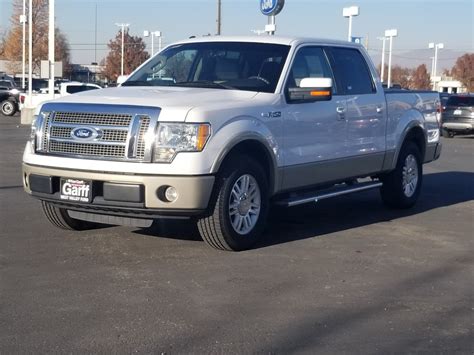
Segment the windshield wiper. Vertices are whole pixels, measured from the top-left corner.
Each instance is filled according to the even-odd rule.
[[[123,85],[120,86],[152,86],[150,82],[148,81],[127,81],[121,84]]]
[[[235,89],[234,87],[227,85],[206,80],[201,80],[197,81],[186,81],[178,82],[172,85],[173,86],[194,87],[206,87],[228,89]]]

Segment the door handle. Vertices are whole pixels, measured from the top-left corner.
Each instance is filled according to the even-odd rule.
[[[376,109],[377,114],[378,113],[382,113],[383,111],[383,106],[377,106]]]
[[[345,119],[345,115],[346,109],[345,107],[340,106],[336,108],[336,112],[338,113],[339,119],[343,120]]]

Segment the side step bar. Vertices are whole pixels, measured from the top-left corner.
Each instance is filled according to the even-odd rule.
[[[373,189],[381,187],[384,183],[376,181],[378,182],[368,182],[336,188],[332,188],[315,192],[311,194],[306,194],[298,196],[291,197],[277,202],[276,204],[282,206],[291,207],[299,205],[313,202],[317,202],[321,200],[362,191]]]

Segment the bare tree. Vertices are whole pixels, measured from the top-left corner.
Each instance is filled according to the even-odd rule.
[[[393,84],[398,84],[403,88],[410,88],[411,71],[409,68],[405,68],[397,65],[392,67],[391,79]]]
[[[35,71],[39,70],[41,60],[48,60],[48,54],[48,21],[49,12],[48,5],[48,0],[32,0],[33,31],[33,70]],[[6,35],[2,46],[3,50],[2,57],[7,60],[14,61],[21,61],[22,51],[22,28],[18,21],[18,19],[23,10],[22,0],[13,0],[13,12],[10,20],[11,24],[11,28]],[[55,57],[56,61],[62,61],[67,72],[70,62],[70,51],[68,42],[66,37],[57,27],[55,30]],[[19,68],[12,68],[12,70],[19,71]],[[28,46],[28,39],[26,45]]]
[[[430,87],[430,77],[428,73],[427,68],[425,64],[422,64],[419,66],[413,71],[410,82],[410,89],[424,90],[428,90]]]
[[[467,53],[462,56],[458,58],[456,62],[451,71],[451,75],[458,80],[466,87],[469,92],[474,92],[474,53]]]
[[[138,36],[134,36],[130,35],[128,29],[125,29],[124,36],[124,74],[129,74],[140,65],[149,58],[149,53],[145,50],[146,46],[142,38]],[[122,41],[121,30],[119,30],[115,38],[109,41],[108,45],[109,49],[109,53],[102,63],[105,66],[103,74],[108,80],[116,81],[121,72],[121,51]]]

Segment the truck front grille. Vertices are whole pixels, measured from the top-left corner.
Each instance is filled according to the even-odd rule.
[[[86,125],[106,125],[115,126],[128,127],[132,119],[132,115],[120,114],[94,113],[67,112],[56,112],[54,116],[54,121],[61,123],[77,124]]]
[[[71,155],[90,156],[95,157],[100,156],[117,158],[121,158],[125,156],[125,146],[117,145],[104,145],[93,143],[82,143],[60,142],[53,141],[50,143],[50,147],[49,151],[52,153],[59,153]]]
[[[150,132],[154,132],[156,128],[159,109],[133,108],[126,106],[125,110],[131,113],[117,113],[103,112],[107,110],[117,110],[124,106],[98,105],[85,105],[63,104],[57,105],[51,103],[44,106],[42,112],[44,118],[41,130],[41,137],[37,149],[37,153],[73,157],[84,157],[96,159],[117,160],[143,162],[150,162],[152,142],[146,140]],[[95,107],[99,108],[98,112],[88,112]],[[65,110],[64,106],[73,109],[77,110]],[[61,106],[59,110],[54,110],[55,106]],[[81,111],[76,108],[86,108],[87,110]]]

